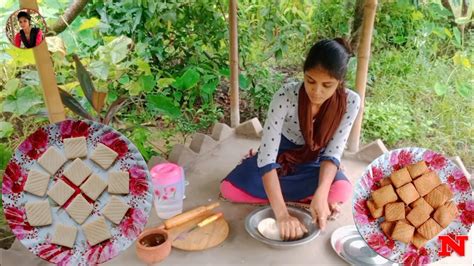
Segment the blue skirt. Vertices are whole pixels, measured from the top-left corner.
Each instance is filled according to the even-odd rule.
[[[295,166],[295,171],[289,175],[279,177],[280,185],[285,201],[297,201],[302,200],[314,194],[319,184],[319,176],[320,162],[326,160],[330,160],[339,167],[340,162],[335,157],[321,157],[314,161]],[[272,169],[280,167],[277,163],[268,165],[260,169],[257,164],[257,154],[244,160],[232,170],[224,180],[228,181],[236,187],[255,197],[263,199],[268,199],[263,184],[263,174]],[[295,144],[282,135],[278,153],[280,154],[287,150],[302,147],[302,145]],[[346,176],[338,169],[333,182],[339,180],[348,180]]]

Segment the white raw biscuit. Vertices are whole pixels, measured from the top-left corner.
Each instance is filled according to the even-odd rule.
[[[102,180],[98,175],[94,174],[92,174],[80,187],[80,188],[87,196],[93,200],[96,200],[104,190],[107,186],[107,183]]]
[[[86,138],[84,137],[78,137],[74,138],[68,138],[63,140],[65,150],[65,154],[68,159],[71,159],[85,157],[87,156],[87,145]]]
[[[52,223],[52,218],[50,206],[48,201],[38,201],[34,202],[29,202],[25,204],[26,214],[28,223],[32,226],[43,226],[48,225]]]
[[[28,192],[37,196],[43,197],[45,194],[47,190],[50,178],[50,175],[38,170],[34,169],[32,169],[28,174],[28,175],[27,179],[25,183],[24,190]]]
[[[98,143],[97,147],[96,147],[91,156],[91,159],[104,169],[108,169],[113,163],[117,157],[118,153],[101,143]]]
[[[59,179],[47,193],[47,195],[55,201],[58,205],[62,206],[74,193],[74,189],[65,182],[63,180]]]
[[[118,171],[111,171],[110,173],[109,171],[108,186],[108,192],[114,194],[128,194],[129,192],[129,174],[128,172]]]
[[[73,248],[77,234],[77,228],[75,227],[61,224],[57,224],[59,225],[56,225],[55,231],[52,238],[51,243],[71,248]]]
[[[104,217],[100,217],[96,220],[88,223],[84,225],[82,225],[82,228],[89,243],[92,246],[97,244],[112,237],[106,223]]]
[[[67,213],[79,224],[82,224],[87,218],[90,214],[93,208],[93,205],[88,202],[87,201],[81,194],[78,194],[72,201],[66,209]]]
[[[259,222],[258,226],[257,228],[260,233],[265,237],[272,240],[282,241],[282,240],[278,226],[275,219],[271,218],[266,218]]]
[[[92,172],[92,171],[80,158],[76,158],[71,164],[67,166],[64,172],[64,175],[73,183],[77,186],[79,186]]]
[[[116,196],[112,196],[110,200],[104,208],[102,212],[106,218],[107,218],[111,221],[116,224],[119,224],[122,219],[129,208],[129,206]]]
[[[38,159],[38,163],[46,170],[52,175],[54,175],[57,171],[66,161],[67,160],[63,154],[56,148],[52,146],[46,150],[46,152]]]

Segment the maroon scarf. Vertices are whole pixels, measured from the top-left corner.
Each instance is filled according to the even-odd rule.
[[[295,165],[315,160],[319,155],[321,149],[327,146],[330,140],[334,135],[339,126],[347,107],[346,102],[347,96],[342,83],[333,95],[323,103],[315,117],[314,124],[311,109],[311,103],[304,87],[304,82],[299,90],[298,107],[298,115],[300,126],[305,142],[304,147],[286,151],[278,156],[277,161],[282,167],[278,171],[278,176],[284,176],[289,174],[295,170]]]

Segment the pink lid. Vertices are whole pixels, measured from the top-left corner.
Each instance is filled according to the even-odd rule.
[[[152,180],[154,186],[164,186],[180,182],[184,179],[184,174],[182,168],[178,165],[171,163],[163,163],[154,166],[150,171]]]

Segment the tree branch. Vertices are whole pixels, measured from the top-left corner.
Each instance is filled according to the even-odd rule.
[[[47,36],[53,36],[57,35],[65,30],[69,24],[71,24],[74,20],[84,8],[88,2],[88,0],[74,0],[64,13],[51,27],[47,34]]]

